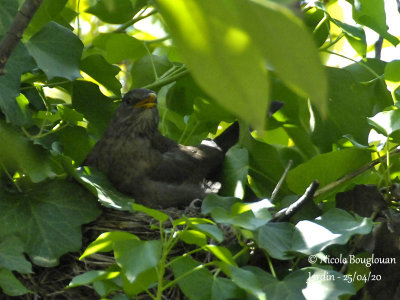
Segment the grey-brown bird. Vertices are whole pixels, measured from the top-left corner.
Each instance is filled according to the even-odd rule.
[[[187,206],[193,199],[202,198],[206,195],[206,190],[202,184],[203,180],[220,166],[224,158],[223,152],[215,143],[203,144],[195,147],[181,145],[174,141],[161,135],[158,129],[157,95],[153,91],[146,89],[136,89],[129,92],[123,97],[122,102],[114,114],[104,135],[96,144],[85,160],[85,165],[92,166],[105,173],[114,186],[120,191],[133,196],[136,201],[150,207],[158,208],[165,207],[178,207]]]

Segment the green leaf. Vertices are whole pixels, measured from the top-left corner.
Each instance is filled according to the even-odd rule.
[[[132,81],[131,88],[138,88],[143,87],[154,82],[174,66],[171,63],[166,55],[161,56],[153,55],[146,55],[133,63],[131,71]],[[153,73],[156,72],[156,74]]]
[[[40,146],[32,144],[27,138],[23,136],[13,127],[0,120],[0,163],[10,172],[19,171],[23,174],[28,175],[32,182],[37,183],[49,177],[55,177],[56,173],[53,169],[51,158],[48,153]]]
[[[230,269],[230,276],[233,282],[241,288],[250,294],[256,297],[256,299],[263,300],[267,300],[266,295],[264,291],[265,286],[276,280],[272,275],[261,270],[255,267],[249,267],[239,268],[234,266],[230,266],[229,271]],[[278,299],[283,299],[281,298],[275,298]]]
[[[157,282],[158,278],[157,268],[153,268],[146,271],[145,271],[138,275],[133,283],[129,282],[127,278],[122,274],[123,289],[126,295],[131,296],[126,300],[132,299],[134,295],[136,295],[144,291],[150,287],[153,283]]]
[[[242,290],[235,284],[230,280],[226,278],[217,277],[213,279],[212,288],[212,296],[211,300],[220,300],[241,299],[246,299],[245,292]]]
[[[27,28],[24,32],[24,35],[31,36],[40,30],[45,25],[50,21],[54,20],[60,13],[64,8],[68,0],[45,0],[40,4],[39,8],[34,15]]]
[[[4,225],[0,227],[0,238],[6,235],[15,234],[20,236],[24,244],[24,249],[34,263],[40,266],[50,267],[58,264],[58,258],[65,253],[79,250],[82,242],[81,225],[92,221],[99,216],[100,212],[92,196],[78,185],[67,181],[55,180],[36,185],[33,189],[24,193],[7,193],[0,190],[0,223]]]
[[[302,290],[302,292],[307,299],[329,300],[330,299],[341,299],[341,295],[354,295],[356,291],[352,283],[346,281],[344,275],[336,271],[309,267],[295,272],[307,272],[308,274],[307,287]],[[318,297],[316,298],[316,294]]]
[[[16,236],[6,236],[1,240],[0,245],[0,268],[5,268],[11,271],[16,271],[20,273],[32,273],[32,267],[29,261],[27,261],[23,254],[24,250],[24,245],[22,241]]]
[[[116,276],[120,272],[112,272],[101,270],[94,270],[92,271],[86,272],[77,276],[74,277],[70,283],[69,282],[68,288],[87,285],[93,283],[93,282],[102,280],[106,278],[112,278]]]
[[[72,101],[73,107],[79,112],[83,114],[86,119],[90,122],[88,126],[88,131],[93,134],[96,138],[100,139],[107,128],[112,115],[116,109],[117,105],[101,93],[98,86],[91,82],[80,80],[74,82],[73,86]]]
[[[72,80],[81,77],[79,71],[79,66],[83,48],[83,45],[79,38],[69,30],[62,26],[54,22],[51,22],[46,25],[28,41],[26,45],[30,53],[34,58],[39,66],[45,73],[49,79],[56,77],[63,77]]]
[[[95,5],[88,8],[86,12],[94,15],[101,19],[102,21],[113,24],[119,24],[124,23],[130,20],[134,16],[135,12],[133,8],[131,0],[98,0]]]
[[[268,223],[258,229],[255,234],[254,238],[259,247],[267,251],[270,256],[276,259],[287,260],[294,257],[285,253],[291,249],[293,232],[294,232],[294,227],[290,223],[284,222],[279,222],[277,223]]]
[[[95,253],[102,252],[108,252],[112,251],[114,247],[114,243],[121,240],[136,240],[140,239],[137,236],[127,232],[121,231],[114,231],[112,232],[106,232],[101,234],[96,240],[89,244],[89,245],[79,259],[81,260],[82,259]]]
[[[120,72],[120,68],[107,62],[103,56],[96,54],[95,55],[91,55],[82,60],[80,66],[81,70],[90,76],[109,90],[113,92],[117,96],[121,97],[121,90],[120,92],[122,86],[118,79],[115,76]]]
[[[257,0],[248,1],[249,6],[243,5],[242,0],[236,0],[237,7],[240,7],[240,12],[242,16],[242,22],[255,42],[256,46],[267,60],[274,68],[274,70],[278,75],[287,85],[300,94],[310,98],[313,104],[320,109],[321,113],[325,113],[327,101],[327,82],[325,73],[320,61],[319,55],[312,37],[308,32],[301,20],[292,12],[287,8],[269,1]]]
[[[169,216],[166,214],[162,212],[155,209],[149,208],[144,206],[140,204],[133,204],[132,206],[135,211],[139,211],[144,213],[152,217],[162,223],[169,219]]]
[[[267,209],[271,207],[271,203],[266,199],[251,203],[242,203],[239,199],[232,197],[224,197],[216,195],[209,195],[203,202],[202,209],[202,213],[205,214],[211,213],[212,218],[218,223],[228,224],[238,226],[250,230],[254,230],[266,224],[272,217]]]
[[[200,247],[205,246],[207,243],[207,236],[203,233],[197,230],[184,230],[179,235],[182,241],[188,244],[191,244],[196,245]]]
[[[222,188],[221,195],[231,196],[232,195],[237,198],[243,199],[246,185],[249,165],[249,154],[247,149],[239,146],[233,146],[226,154],[225,159],[223,167],[223,175]]]
[[[59,135],[59,140],[63,147],[63,153],[69,156],[75,161],[76,165],[80,165],[84,160],[89,152],[91,148],[89,137],[86,130],[83,127],[75,126],[73,127],[67,127],[62,130]]]
[[[157,266],[161,257],[162,243],[157,240],[147,241],[135,240],[131,240],[124,240],[116,241],[114,245],[114,255],[117,262],[124,272],[130,283],[134,282],[139,274]]]
[[[98,197],[99,202],[106,207],[109,207],[120,210],[126,210],[131,211],[134,199],[130,197],[123,194],[117,190],[115,188],[108,179],[107,176],[94,168],[92,169],[87,167],[80,169],[75,173],[75,178],[89,189],[94,195]]]
[[[368,122],[380,133],[381,133],[387,137],[394,133],[400,129],[400,110],[392,110],[388,111],[384,111],[377,114],[374,117],[368,118]]]
[[[0,36],[4,35],[6,33],[14,18],[17,13],[18,7],[18,2],[15,0],[2,0],[1,2],[0,0],[1,5],[0,6]]]
[[[210,237],[214,239],[218,242],[220,243],[222,242],[224,238],[222,230],[217,226],[212,224],[192,224],[193,227],[209,236]]]
[[[336,151],[318,155],[306,162],[289,171],[286,180],[288,187],[297,194],[303,194],[308,185],[314,180],[318,180],[321,188],[328,184],[337,180],[343,176],[357,169],[370,162],[371,158],[370,150],[366,149],[349,148],[344,150]]]
[[[336,25],[342,29],[344,33],[346,38],[350,44],[353,48],[361,57],[365,57],[366,55],[367,47],[366,36],[364,30],[361,26],[355,26],[347,24],[335,19],[331,19]]]
[[[6,74],[1,76],[0,77],[0,109],[5,114],[7,122],[9,122],[17,126],[22,126],[28,124],[29,120],[27,117],[27,107],[19,104],[16,99],[20,94],[20,82],[21,74],[33,68],[35,64],[25,47],[22,43],[19,43],[13,52],[6,65],[5,70]]]
[[[210,271],[205,268],[201,268],[201,263],[187,256],[178,259],[171,264],[171,266],[175,279],[180,278],[181,279],[177,282],[180,289],[181,289],[185,296],[192,300],[207,300],[211,299],[211,292],[213,281],[213,275]],[[194,272],[193,269],[197,269]],[[183,275],[188,274],[185,276]]]
[[[266,112],[268,105],[268,86],[267,73],[264,67],[262,57],[249,33],[243,28],[239,11],[243,10],[237,3],[229,1],[205,1],[183,0],[172,1],[162,0],[157,2],[160,10],[182,55],[183,59],[188,66],[194,78],[201,88],[211,96],[223,107],[257,128],[263,127]],[[248,2],[241,2],[241,6],[249,6]]]
[[[21,284],[10,270],[2,268],[0,268],[0,286],[3,291],[6,295],[13,296],[20,296],[31,292],[31,291],[27,289]]]
[[[346,0],[351,3],[352,3],[353,7],[352,14],[353,12],[353,19],[359,24],[367,26],[375,31],[395,46],[399,45],[399,40],[394,36],[388,33],[388,27],[386,24],[386,16],[384,4],[384,1],[378,0]]]
[[[342,245],[347,243],[351,236],[358,234],[364,235],[369,233],[372,229],[372,220],[369,218],[363,218],[357,215],[353,216],[341,209],[333,208],[313,221],[304,220],[297,223],[295,227],[295,231],[293,235],[292,246],[291,251],[294,251],[309,255],[317,253],[323,250],[330,245],[338,244]]]
[[[330,28],[330,24],[329,19],[325,17],[325,11],[316,7],[310,7],[304,12],[304,21],[306,25],[313,34],[314,39],[316,42],[316,47],[320,47],[324,44],[328,37]]]
[[[393,88],[393,89],[398,87],[400,83],[400,60],[393,60],[387,64],[384,71],[384,75],[386,83]]]
[[[211,245],[207,245],[205,248],[213,254],[219,259],[229,265],[232,265],[237,266],[237,265],[233,257],[231,251],[226,248],[221,246]]]
[[[128,35],[124,33],[109,33],[105,34],[101,34],[93,40],[93,45],[100,49],[104,52],[104,56],[110,64],[119,63],[123,60],[128,59],[137,59],[143,56],[147,53],[143,43],[135,38]]]

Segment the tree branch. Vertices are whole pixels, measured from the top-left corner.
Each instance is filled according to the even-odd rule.
[[[42,0],[26,0],[21,7],[14,19],[7,32],[3,38],[0,43],[0,75],[5,75],[5,66],[7,62],[13,51],[22,37],[23,32],[24,32],[35,13],[41,4]]]

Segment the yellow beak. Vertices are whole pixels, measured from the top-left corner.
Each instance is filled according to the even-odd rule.
[[[145,99],[135,104],[135,108],[143,108],[141,107],[147,108],[151,108],[155,106],[156,106],[156,94],[152,93],[151,93],[148,98]]]

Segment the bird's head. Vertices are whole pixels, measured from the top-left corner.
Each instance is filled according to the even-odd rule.
[[[155,107],[157,103],[157,96],[155,92],[151,90],[147,89],[134,89],[125,94],[125,95],[122,100],[123,103],[135,109],[147,109]]]
[[[157,128],[158,123],[157,96],[155,92],[148,89],[133,89],[124,95],[122,102],[116,111],[107,130],[106,135],[111,136],[119,135],[138,134],[151,135]]]

